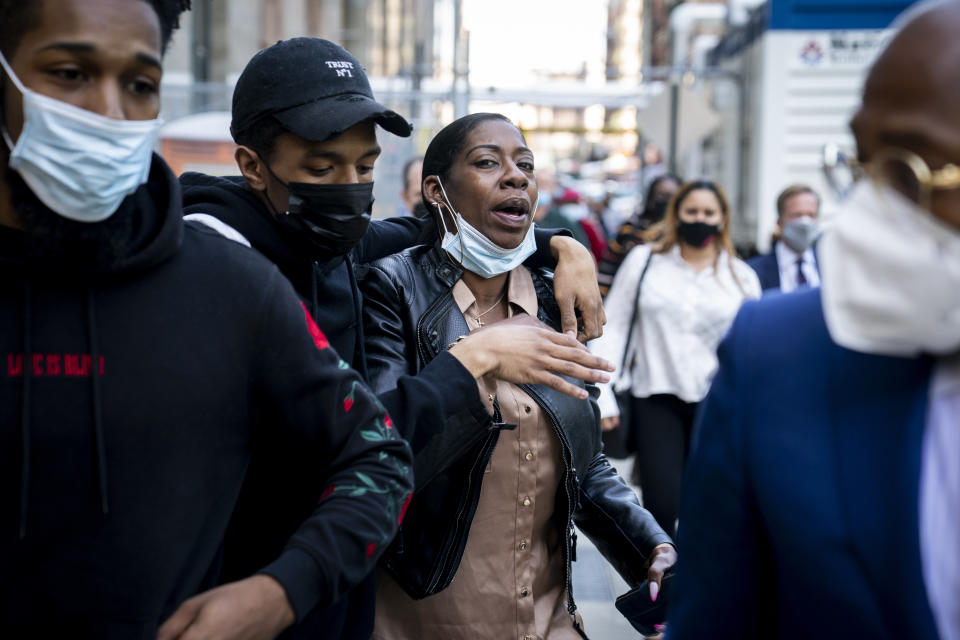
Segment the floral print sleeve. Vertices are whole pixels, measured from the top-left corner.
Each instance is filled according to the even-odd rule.
[[[271,413],[309,452],[327,479],[324,488],[318,487],[316,508],[289,540],[281,556],[261,571],[282,583],[299,619],[316,606],[329,604],[367,575],[396,532],[412,490],[412,459],[408,445],[398,436],[385,409],[356,373],[339,357],[284,279],[264,309],[262,334],[286,336],[284,341],[261,339],[252,395],[261,406],[255,410]]]

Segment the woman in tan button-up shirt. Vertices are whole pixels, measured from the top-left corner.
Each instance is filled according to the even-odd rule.
[[[456,121],[438,134],[425,153],[423,191],[444,231],[435,245],[418,247],[374,264],[365,284],[367,351],[372,383],[378,391],[393,387],[400,375],[415,372],[436,357],[455,358],[474,375],[484,411],[468,412],[444,425],[418,425],[408,434],[416,457],[417,489],[399,536],[386,555],[378,585],[375,640],[417,640],[435,638],[572,640],[584,634],[570,591],[570,562],[575,546],[574,521],[595,541],[630,583],[658,582],[677,558],[671,541],[608,464],[601,451],[599,419],[594,399],[569,379],[527,380],[515,353],[530,355],[523,343],[549,335],[551,344],[540,357],[549,358],[554,350],[583,349],[542,322],[559,325],[547,275],[524,268],[537,192],[532,155],[518,129],[500,115],[478,114]],[[558,364],[554,371],[571,371]]]

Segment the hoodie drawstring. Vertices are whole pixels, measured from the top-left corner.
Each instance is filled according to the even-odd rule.
[[[356,354],[339,354],[341,358],[349,358],[356,361],[352,366],[359,367],[359,373],[364,380],[368,379],[364,341],[362,310],[361,300],[358,294],[358,286],[350,255],[343,258],[348,277],[348,281],[351,291],[351,299],[355,321],[354,328]],[[310,287],[311,295],[311,311],[314,321],[319,323],[318,315],[319,311],[318,288],[319,281],[317,263],[312,263]],[[334,261],[327,264],[321,274],[325,277],[335,268],[339,266],[339,262]]]
[[[93,426],[97,456],[99,487],[102,511],[104,515],[109,513],[107,485],[107,475],[104,431],[102,421],[102,409],[100,379],[100,356],[95,314],[94,295],[94,290],[90,287],[87,291],[87,317],[88,335],[91,363],[92,398]]]
[[[31,285],[29,279],[24,279],[23,310],[22,366],[23,382],[21,400],[21,483],[19,537],[22,541],[26,535],[30,489],[31,467],[31,408],[33,365],[32,330],[32,314],[33,306]],[[98,468],[99,490],[102,510],[105,515],[109,512],[107,488],[107,476],[104,433],[102,421],[102,406],[99,369],[100,358],[98,338],[95,320],[94,296],[92,288],[87,291],[86,309],[87,313],[88,343],[90,348],[92,389],[92,413]]]
[[[311,281],[310,285],[311,295],[311,314],[315,322],[318,320],[319,303],[317,290],[318,284],[317,265],[315,262],[311,264]]]
[[[354,315],[356,323],[354,328],[357,353],[355,359],[359,368],[359,372],[364,380],[369,380],[369,374],[366,365],[366,357],[364,341],[362,307],[361,300],[358,293],[359,288],[352,263],[351,256],[347,255],[344,259],[348,275],[351,291],[351,295],[354,311]]]
[[[23,376],[23,382],[21,400],[21,481],[19,538],[24,540],[26,532],[31,466],[31,436],[30,432],[31,422],[30,407],[32,372],[32,337],[31,333],[32,319],[32,292],[29,279],[25,278],[23,296],[23,334],[22,339],[23,351],[21,368]]]

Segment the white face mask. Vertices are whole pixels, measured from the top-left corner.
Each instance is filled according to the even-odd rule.
[[[117,210],[124,199],[147,181],[152,161],[152,151],[162,123],[160,119],[141,121],[111,119],[35,92],[26,87],[13,72],[5,58],[0,53],[0,64],[22,95],[24,125],[15,145],[5,127],[1,127],[4,140],[11,151],[9,167],[18,172],[36,197],[53,211],[71,220],[90,223],[105,220]]]
[[[805,216],[794,220],[783,226],[782,238],[787,245],[797,253],[802,253],[808,249],[818,238],[820,234],[820,228],[818,222],[810,216]]]
[[[909,201],[893,189],[865,179],[856,187],[846,208],[820,241],[822,294],[825,319],[832,339],[843,347],[874,354],[910,357],[923,353],[943,355],[960,350],[960,232]]]
[[[522,242],[515,249],[506,249],[496,244],[463,219],[461,215],[453,209],[443,186],[437,179],[446,201],[446,205],[454,215],[459,232],[452,232],[448,230],[441,214],[440,218],[445,231],[440,245],[451,257],[465,269],[488,279],[512,270],[521,264],[536,251],[536,243],[534,235],[534,225],[531,223]],[[536,210],[535,206],[531,212]]]

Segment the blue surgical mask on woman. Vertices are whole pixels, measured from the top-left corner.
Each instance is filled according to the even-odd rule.
[[[43,204],[64,218],[87,223],[100,222],[111,216],[126,197],[147,181],[151,165],[153,149],[162,120],[123,120],[111,119],[35,92],[26,87],[14,73],[4,56],[0,52],[0,64],[22,95],[24,125],[15,145],[4,125],[0,127],[4,139],[11,152],[8,165],[19,174],[30,189]]]
[[[446,206],[454,216],[457,232],[448,231],[441,212],[440,218],[444,231],[440,246],[457,262],[465,269],[487,279],[511,271],[522,263],[537,250],[534,234],[534,226],[532,222],[522,242],[515,249],[506,249],[496,244],[467,222],[453,208],[442,184],[438,179],[438,183],[445,200]],[[535,206],[531,211],[537,210]]]

